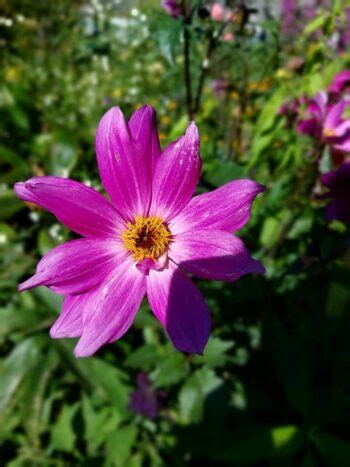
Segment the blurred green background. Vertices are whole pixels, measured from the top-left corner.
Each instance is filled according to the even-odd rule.
[[[197,8],[186,28],[190,51],[190,83],[198,104],[189,110],[184,79],[183,20],[171,18],[158,1],[76,0],[0,0],[0,464],[6,466],[114,466],[118,467],[165,466],[332,466],[350,466],[349,421],[350,360],[349,335],[350,235],[347,227],[339,222],[326,223],[324,212],[325,202],[316,195],[319,177],[311,158],[314,141],[299,134],[278,111],[285,98],[310,96],[327,87],[335,73],[350,66],[350,53],[334,48],[334,37],[346,27],[343,1],[319,4],[311,18],[298,13],[299,33],[282,30],[277,3],[270,4],[271,14],[262,9],[263,2],[226,2],[238,11],[236,21],[226,26],[208,17],[210,2],[192,2]],[[49,249],[73,237],[54,217],[33,205],[26,205],[14,196],[13,183],[38,175],[69,176],[102,191],[93,148],[95,130],[100,117],[110,106],[119,105],[126,115],[147,102],[157,109],[160,137],[163,147],[183,132],[191,109],[200,130],[203,175],[198,192],[212,189],[235,178],[251,177],[268,188],[255,202],[251,220],[241,233],[252,254],[266,265],[267,273],[261,277],[246,276],[234,284],[198,281],[212,312],[213,333],[203,357],[184,355],[175,351],[145,303],[134,326],[121,341],[100,350],[94,358],[75,360],[72,340],[51,340],[48,331],[60,311],[61,298],[43,287],[19,295],[16,285],[33,273],[36,263]],[[156,413],[130,406],[131,394],[135,391]]]

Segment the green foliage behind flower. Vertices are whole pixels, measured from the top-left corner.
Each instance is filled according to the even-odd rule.
[[[245,277],[235,284],[200,283],[212,311],[214,332],[203,357],[176,354],[145,304],[137,319],[136,326],[123,340],[100,351],[95,358],[78,360],[72,357],[72,342],[51,340],[48,331],[60,309],[60,298],[45,288],[18,294],[16,285],[32,273],[39,258],[54,246],[72,237],[52,216],[33,205],[26,206],[13,195],[12,183],[40,174],[70,176],[102,191],[96,168],[93,144],[96,125],[106,108],[119,104],[127,114],[147,102],[157,108],[162,146],[179,135],[187,124],[189,109],[183,77],[183,19],[173,20],[156,2],[0,1],[0,12],[0,350],[0,460],[5,466],[112,466],[123,467],[183,465],[224,466],[347,466],[350,458],[348,438],[349,398],[349,318],[350,240],[348,226],[339,222],[326,223],[318,173],[313,160],[315,142],[298,133],[278,111],[285,98],[312,96],[328,86],[336,72],[350,67],[350,53],[336,53],[329,43],[342,16],[341,2],[335,2],[332,11],[321,11],[292,44],[284,42],[277,19],[261,22],[264,36],[255,31],[250,20],[242,26],[242,18],[229,25],[236,38],[231,43],[216,39],[221,25],[194,11],[189,25],[191,87],[194,100],[200,90],[200,103],[194,115],[200,131],[204,173],[199,190],[203,192],[235,178],[250,176],[268,188],[254,205],[253,216],[242,235],[251,252],[268,268],[265,277]],[[154,390],[167,393],[154,420],[131,411],[129,402],[140,372],[147,372]],[[327,151],[322,154],[322,173],[330,169]],[[214,81],[221,79],[221,92],[215,92]],[[208,46],[214,37],[214,44],[208,56]],[[199,85],[203,73],[203,90]]]

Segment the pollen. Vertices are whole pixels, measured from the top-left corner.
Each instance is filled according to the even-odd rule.
[[[326,129],[323,130],[323,133],[324,137],[335,137],[336,135],[335,131],[331,129],[326,128]]]
[[[155,260],[157,259],[165,253],[171,241],[171,234],[163,220],[159,217],[153,216],[145,217],[139,216],[135,218],[134,222],[127,222],[127,229],[122,234],[122,239],[126,248],[132,253],[132,256],[135,261],[139,262],[147,258]]]

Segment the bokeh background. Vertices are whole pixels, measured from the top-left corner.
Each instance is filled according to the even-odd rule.
[[[338,72],[350,67],[349,11],[345,1],[218,2],[223,9],[221,19],[213,13],[213,1],[186,1],[187,17],[173,17],[156,1],[86,0],[0,0],[0,464],[6,466],[114,466],[118,467],[165,466],[306,466],[350,466],[349,421],[349,371],[350,237],[346,223],[325,218],[327,199],[320,175],[337,167],[328,146],[296,130],[302,104],[295,110],[292,99],[307,99],[326,88]],[[203,357],[180,354],[173,348],[145,302],[134,326],[121,341],[101,349],[93,359],[74,359],[72,340],[51,340],[48,332],[59,312],[62,298],[43,288],[19,294],[16,285],[33,273],[37,260],[51,248],[73,237],[54,217],[34,205],[26,205],[14,196],[13,184],[36,175],[48,174],[74,178],[102,191],[93,147],[96,125],[105,110],[119,104],[126,115],[147,102],[157,109],[160,138],[163,147],[183,132],[190,117],[195,119],[200,131],[203,174],[198,192],[212,189],[235,178],[250,177],[266,186],[266,192],[255,201],[251,220],[240,234],[252,253],[267,269],[265,276],[247,276],[235,283],[197,282],[212,311],[213,333]]]

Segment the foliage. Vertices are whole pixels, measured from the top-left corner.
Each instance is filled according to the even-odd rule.
[[[327,87],[335,73],[350,66],[350,53],[334,51],[331,40],[343,19],[341,2],[334,2],[333,9],[321,10],[292,43],[284,38],[277,19],[255,22],[252,14],[239,10],[234,23],[225,26],[235,33],[234,41],[222,41],[222,24],[213,21],[203,9],[206,2],[197,2],[190,22],[171,18],[156,2],[142,1],[137,9],[131,2],[1,0],[0,77],[0,452],[3,466],[117,466],[126,467],[174,465],[349,466],[350,452],[348,437],[350,377],[347,369],[348,357],[350,236],[348,228],[340,222],[327,223],[324,214],[325,201],[320,196],[319,175],[312,160],[315,143],[299,133],[277,111],[286,98],[310,96]],[[51,215],[31,205],[27,207],[13,195],[13,182],[44,174],[70,176],[103,191],[96,170],[93,142],[97,122],[107,108],[119,104],[127,115],[146,102],[157,108],[162,146],[180,134],[192,115],[200,128],[203,169],[200,191],[210,190],[234,178],[250,176],[268,188],[256,201],[249,225],[243,230],[243,240],[268,269],[264,277],[247,276],[235,283],[198,283],[211,307],[214,332],[203,356],[182,355],[173,349],[145,304],[133,328],[122,340],[101,350],[93,359],[74,359],[72,341],[51,341],[48,331],[59,311],[62,299],[45,288],[18,294],[16,285],[34,271],[37,260],[54,246],[73,237]],[[128,404],[140,371],[148,373],[154,387],[167,393],[158,417],[153,420],[133,412]],[[183,28],[188,32],[191,81],[184,83]],[[193,103],[188,101],[188,85],[192,88]],[[326,152],[321,163],[328,165]],[[220,78],[221,90],[214,89]]]

